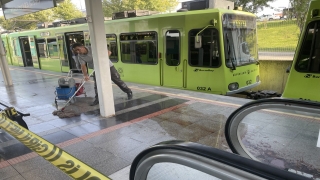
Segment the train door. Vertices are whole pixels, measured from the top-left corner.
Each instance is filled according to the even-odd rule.
[[[112,52],[110,56],[109,55],[109,59],[113,62],[118,62],[118,52],[117,43],[117,39],[115,34],[106,34],[106,40],[109,45],[108,51],[109,49]]]
[[[33,67],[39,69],[40,69],[39,59],[37,49],[35,42],[35,37],[33,36],[28,36],[29,42],[30,51],[32,60]]]
[[[82,44],[87,47],[91,47],[90,36],[89,32],[88,31],[84,31],[83,34]],[[87,68],[93,69],[93,62],[92,64],[88,64],[88,67]],[[87,72],[91,73],[93,71],[90,70]]]
[[[29,38],[27,37],[19,37],[19,41],[21,52],[23,64],[24,67],[31,66],[33,66],[32,56],[31,51],[29,40]]]
[[[56,34],[57,40],[58,49],[59,55],[60,64],[61,68],[61,72],[69,72],[69,63],[67,54],[67,50],[65,42],[65,38],[64,34]]]
[[[65,50],[67,50],[67,54],[69,63],[69,68],[75,70],[74,72],[77,72],[77,68],[80,73],[81,68],[79,62],[78,62],[76,57],[74,57],[74,55],[71,50],[71,48],[72,44],[76,43],[80,43],[85,45],[86,46],[84,39],[84,33],[81,31],[78,32],[74,32],[68,33],[65,34],[66,43],[66,47],[69,47]]]
[[[181,32],[178,30],[169,30],[165,29],[164,31],[163,29],[164,37],[164,58],[163,56],[164,61],[161,62],[162,70],[162,86],[178,87],[182,87],[183,85],[183,63],[181,63],[181,51],[182,47],[181,38]]]
[[[13,62],[17,62],[15,63],[20,66],[25,66],[24,63],[22,55],[22,50],[20,44],[20,39],[18,37],[14,37],[15,38],[12,38],[13,53],[12,60]],[[15,65],[14,63],[12,64]]]

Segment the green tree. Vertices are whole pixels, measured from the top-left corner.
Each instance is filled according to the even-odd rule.
[[[291,8],[292,6],[292,11],[290,15],[291,16],[293,17],[294,15],[297,19],[297,25],[298,25],[300,29],[300,33],[302,31],[306,18],[309,6],[309,4],[311,0],[290,0]]]
[[[71,1],[72,0],[64,0],[63,3],[59,3],[56,8],[53,8],[52,10],[55,18],[58,19],[62,20],[66,20],[83,17],[84,16],[82,12],[78,9],[75,6]]]
[[[259,9],[260,10],[263,10],[264,7],[271,7],[268,4],[268,2],[272,2],[276,0],[253,0],[255,1],[249,0],[230,0],[234,2],[235,2],[235,6],[241,6],[245,12],[246,11],[253,13],[257,13]]]
[[[30,14],[6,20],[2,17],[4,16],[0,17],[0,24],[4,29],[9,30],[14,30],[18,28],[25,29],[34,29],[37,27],[37,23],[42,22],[52,22],[57,19],[62,20],[74,19],[75,18],[83,17],[83,15],[81,11],[76,8],[74,4],[72,4],[71,0],[64,0],[64,2],[57,5],[57,7],[45,10]]]
[[[129,10],[147,10],[163,12],[169,11],[176,7],[179,3],[178,0],[103,0],[102,5],[103,3],[103,9],[105,17],[111,17],[112,13],[124,11]]]
[[[1,17],[0,18],[0,23],[3,28],[7,30],[24,29],[35,29],[38,22],[49,22],[54,20],[53,13],[51,9],[47,9],[49,10],[45,10],[30,14],[6,20],[5,20],[3,16]]]

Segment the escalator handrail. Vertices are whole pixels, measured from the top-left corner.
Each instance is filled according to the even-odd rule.
[[[139,166],[142,162],[150,153],[165,149],[170,150],[176,150],[190,153],[204,157],[208,159],[216,161],[230,166],[250,173],[267,179],[278,179],[276,180],[285,179],[305,180],[309,178],[303,176],[292,173],[260,162],[245,158],[236,154],[200,144],[189,142],[179,141],[175,140],[171,141],[162,142],[151,147],[145,150],[138,154],[131,165],[130,174],[130,180],[134,180],[135,174]]]
[[[311,101],[299,100],[295,99],[279,98],[273,98],[269,99],[263,99],[249,102],[240,107],[233,112],[231,114],[228,118],[225,125],[225,136],[228,144],[233,153],[239,154],[237,150],[234,146],[231,141],[231,137],[230,136],[232,124],[234,120],[234,117],[246,110],[246,109],[264,104],[281,104],[293,106],[297,106],[304,107],[310,109],[315,109],[320,110],[320,102]]]

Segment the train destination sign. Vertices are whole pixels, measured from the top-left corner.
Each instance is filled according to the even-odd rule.
[[[5,19],[9,19],[17,17],[47,9],[51,8],[56,7],[56,0],[12,0],[8,2],[8,0],[0,0],[0,1]]]

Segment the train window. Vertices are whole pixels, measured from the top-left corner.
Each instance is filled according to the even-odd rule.
[[[36,39],[36,44],[38,51],[40,59],[41,58],[47,58],[47,54],[46,45],[45,39]]]
[[[153,64],[157,64],[158,59],[157,58],[157,33],[155,32],[140,32],[138,33],[126,33],[120,34],[121,59],[122,62],[127,63],[131,63],[148,64],[152,65]]]
[[[124,54],[130,54],[130,43],[121,43],[121,51],[122,49],[121,53]]]
[[[58,47],[57,43],[56,38],[49,38],[51,39],[47,39],[47,43],[49,56],[51,58],[59,58],[59,54]]]
[[[257,47],[256,24],[256,20],[252,17],[245,16],[241,15],[229,14],[223,14],[223,33],[226,64],[226,66],[233,69],[238,66],[241,66],[253,63],[257,63],[258,58],[257,51]]]
[[[191,66],[208,67],[219,67],[221,63],[220,58],[220,54],[218,46],[219,43],[218,32],[216,29],[209,28],[204,30],[198,35],[202,35],[202,47],[200,48],[196,48],[195,45],[195,37],[201,30],[202,29],[198,29],[190,30],[189,35],[189,63]]]
[[[170,30],[166,32],[166,53],[165,51],[166,59],[166,64],[170,66],[176,66],[180,64],[180,31],[176,30]]]
[[[63,35],[59,35],[57,36],[57,40],[59,55],[59,59],[61,60],[65,60],[69,59],[66,57],[68,57],[67,52],[67,48],[65,42],[64,37]]]
[[[301,48],[300,52],[299,53],[296,65],[296,70],[300,72],[316,72],[320,73],[320,21],[314,21],[309,24],[307,28]]]
[[[81,39],[81,43],[88,47],[91,47],[90,36],[89,32],[85,31],[84,34],[84,35],[83,43]]]
[[[106,37],[107,42],[109,45],[109,50],[112,52],[110,56],[109,57],[112,62],[118,62],[118,52],[117,43],[117,39],[116,35],[112,34],[107,34]]]
[[[148,42],[148,60],[155,61],[156,64],[157,62],[157,42]]]
[[[22,57],[21,50],[19,43],[19,39],[13,39],[13,45],[14,55],[17,56]]]

